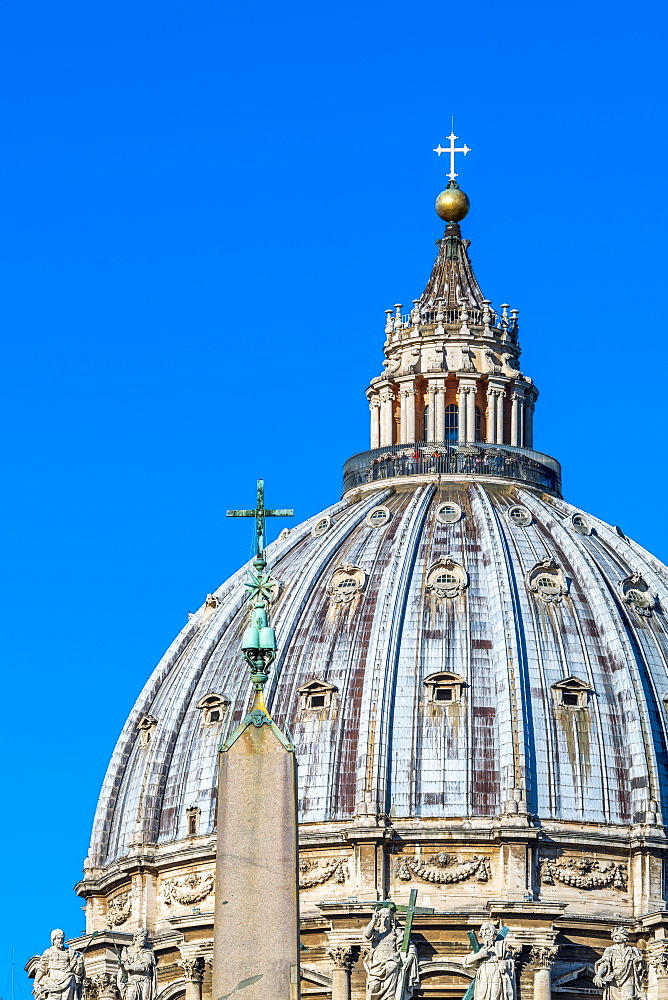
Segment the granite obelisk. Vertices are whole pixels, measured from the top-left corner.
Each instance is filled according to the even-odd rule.
[[[297,767],[294,747],[272,720],[264,703],[263,688],[276,653],[276,637],[268,621],[268,611],[275,589],[264,555],[264,516],[291,515],[292,511],[266,511],[263,502],[263,484],[259,482],[256,510],[228,512],[233,516],[255,516],[257,531],[257,550],[246,586],[252,608],[251,621],[244,633],[241,653],[249,665],[254,694],[251,710],[221,747],[218,789],[216,892],[213,957],[213,1000],[299,1000],[298,836],[297,831]]]

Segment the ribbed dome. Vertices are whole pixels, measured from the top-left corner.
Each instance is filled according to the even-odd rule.
[[[501,814],[527,814],[527,821],[620,824],[662,822],[657,814],[667,790],[665,697],[668,693],[668,645],[663,607],[668,606],[667,568],[617,530],[587,514],[574,524],[575,508],[539,490],[473,476],[447,483],[410,478],[353,495],[289,531],[267,550],[280,591],[271,611],[281,650],[266,689],[267,703],[277,723],[291,734],[298,750],[301,823],[349,822],[356,817],[469,819],[473,827]],[[141,694],[119,739],[104,784],[94,825],[90,864],[100,867],[127,853],[131,843],[171,842],[187,837],[187,809],[200,807],[199,833],[213,829],[218,744],[246,713],[250,698],[248,670],[238,651],[247,616],[241,569],[192,617],[165,654]],[[219,723],[206,725],[200,700],[213,693],[230,702]],[[326,696],[311,704],[304,686],[315,679]],[[152,739],[143,747],[138,722],[148,716]],[[372,519],[370,513],[381,505],[390,512]]]

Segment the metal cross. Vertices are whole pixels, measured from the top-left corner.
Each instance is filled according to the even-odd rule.
[[[450,171],[448,175],[450,180],[454,180],[458,174],[454,171],[455,163],[455,154],[460,152],[466,155],[471,149],[465,145],[459,148],[455,147],[455,141],[458,137],[452,132],[448,137],[450,143],[450,147],[441,147],[440,143],[434,150],[439,156],[443,153],[449,153],[450,157]]]
[[[256,557],[262,558],[265,545],[265,517],[289,517],[294,516],[294,510],[290,509],[281,509],[269,510],[264,507],[264,480],[257,480],[257,503],[255,509],[245,510],[227,510],[227,516],[238,517],[254,517],[256,522]]]
[[[418,893],[418,889],[412,889],[410,893],[409,902],[407,906],[401,905],[397,905],[397,911],[406,913],[406,919],[404,929],[404,934],[401,949],[401,953],[405,955],[408,953],[411,932],[413,920],[415,914],[434,914],[434,908],[428,907],[418,907],[415,905]]]

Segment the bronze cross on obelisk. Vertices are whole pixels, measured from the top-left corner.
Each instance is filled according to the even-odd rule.
[[[255,509],[243,510],[227,510],[227,516],[238,517],[254,517],[256,521],[256,557],[263,558],[265,543],[265,518],[282,516],[289,517],[294,516],[294,510],[290,509],[279,509],[269,510],[264,507],[264,480],[257,480],[257,501]]]

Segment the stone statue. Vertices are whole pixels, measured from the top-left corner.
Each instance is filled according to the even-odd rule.
[[[595,963],[594,985],[603,989],[603,1000],[644,1000],[645,995],[641,985],[645,964],[639,949],[628,944],[629,934],[625,927],[617,927],[612,932],[613,945],[605,949],[602,958]]]
[[[117,984],[123,1000],[154,1000],[157,985],[156,964],[155,956],[152,948],[148,942],[148,930],[141,928],[135,932],[132,945],[123,947],[120,958],[120,966],[117,978]]]
[[[402,953],[403,930],[398,925],[396,915],[396,907],[394,903],[387,901],[377,907],[363,935],[370,943],[370,948],[364,959],[364,965],[367,975],[367,1000],[411,1000],[414,988],[420,985],[416,947],[410,943],[407,954]]]
[[[477,967],[474,983],[473,1000],[515,1000],[516,993],[515,980],[515,965],[512,952],[505,942],[504,937],[498,934],[496,924],[487,920],[480,928],[481,944],[478,951],[471,952],[463,958],[463,965],[467,967]]]
[[[54,929],[51,934],[51,946],[43,954],[39,960],[35,976],[33,994],[39,1000],[50,998],[57,1000],[79,1000],[82,990],[82,985],[85,974],[83,958],[80,953],[66,946],[64,932],[59,929]]]

